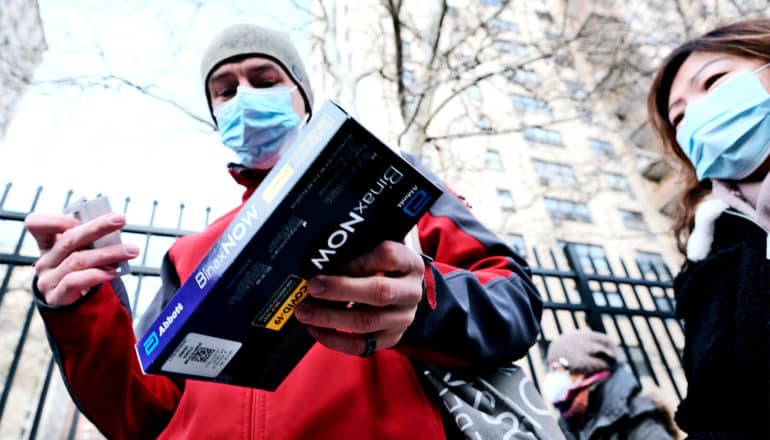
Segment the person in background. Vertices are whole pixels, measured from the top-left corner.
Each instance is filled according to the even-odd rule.
[[[641,387],[633,375],[617,363],[617,346],[607,335],[586,329],[582,329],[562,334],[551,342],[547,354],[547,372],[542,386],[543,396],[556,407],[560,414],[559,424],[567,439],[594,440],[663,440],[677,438],[677,431],[670,413],[661,402],[655,401],[641,393]]]
[[[674,228],[680,251],[687,257],[674,282],[677,316],[684,321],[685,337],[683,364],[689,388],[676,413],[677,424],[693,438],[770,438],[770,254],[770,114],[770,19],[760,18],[739,21],[719,27],[674,49],[657,71],[648,96],[648,109],[651,126],[662,141],[664,148],[678,165],[682,183]]]
[[[295,316],[318,342],[274,392],[193,380],[176,380],[142,373],[134,350],[135,338],[125,290],[110,265],[136,257],[139,250],[130,244],[88,249],[88,244],[126,224],[123,214],[106,215],[82,224],[70,216],[33,213],[26,218],[26,227],[36,239],[41,255],[35,266],[34,294],[57,362],[73,398],[81,411],[110,439],[242,439],[445,439],[452,427],[444,423],[438,400],[427,395],[416,376],[415,361],[444,366],[505,366],[524,355],[537,338],[542,304],[525,261],[476,220],[461,200],[447,189],[417,225],[420,253],[402,243],[387,241],[352,261],[340,275],[319,275],[308,282],[309,295],[327,302],[300,303]],[[287,139],[313,111],[313,94],[305,68],[287,34],[252,25],[236,25],[215,36],[201,62],[202,88],[224,144],[239,154],[240,162],[229,166],[230,175],[244,187],[243,201],[249,197],[281,155]],[[185,281],[237,213],[237,208],[212,223],[206,230],[178,239],[165,256],[161,270],[162,286],[138,327],[146,327]],[[356,302],[356,308],[328,307],[329,301]],[[169,165],[169,174],[186,172],[184,161]]]

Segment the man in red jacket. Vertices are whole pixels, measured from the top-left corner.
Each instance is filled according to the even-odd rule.
[[[537,337],[542,304],[525,262],[478,222],[461,201],[447,190],[417,225],[416,243],[410,245],[388,241],[349,263],[343,276],[318,275],[309,282],[309,293],[316,298],[358,304],[349,310],[303,302],[295,314],[318,342],[274,392],[192,380],[177,380],[142,373],[133,348],[135,339],[126,292],[111,266],[138,256],[139,249],[129,244],[87,249],[89,243],[125,225],[125,217],[112,213],[85,223],[64,215],[30,214],[25,224],[41,248],[33,287],[56,359],[77,407],[109,438],[421,438],[445,438],[453,433],[434,397],[425,394],[414,366],[423,361],[444,366],[504,365],[524,356]],[[205,93],[223,143],[237,153],[241,163],[228,165],[231,175],[246,188],[242,200],[248,199],[313,107],[313,94],[299,55],[285,34],[251,25],[237,25],[218,35],[204,54],[201,68]],[[237,208],[212,223],[205,231],[178,239],[165,256],[161,270],[162,286],[138,327],[146,326],[187,278],[237,213]]]

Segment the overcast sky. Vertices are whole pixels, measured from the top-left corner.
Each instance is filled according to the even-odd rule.
[[[226,172],[226,164],[233,156],[220,142],[217,134],[172,106],[124,86],[81,88],[50,83],[61,78],[79,78],[83,80],[112,73],[142,85],[153,85],[153,93],[174,100],[202,117],[208,116],[199,70],[200,56],[213,34],[230,24],[248,22],[282,28],[291,32],[306,60],[309,47],[306,35],[292,30],[305,28],[305,16],[296,10],[289,1],[192,2],[188,0],[123,2],[95,0],[85,1],[40,0],[40,7],[48,48],[35,74],[34,82],[19,102],[4,139],[0,141],[0,186],[10,181],[15,185],[4,208],[22,211],[28,209],[32,194],[38,185],[46,187],[38,211],[61,210],[65,192],[71,188],[76,196],[109,195],[114,208],[122,208],[126,195],[132,199],[128,213],[128,223],[146,224],[153,199],[160,201],[156,224],[173,227],[176,223],[179,203],[186,203],[184,228],[201,229],[205,206],[211,206],[213,217],[226,212],[240,201],[241,189]]]

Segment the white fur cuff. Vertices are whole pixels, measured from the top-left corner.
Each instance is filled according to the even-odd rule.
[[[716,198],[709,198],[699,204],[696,210],[694,228],[687,242],[687,258],[692,261],[699,261],[704,259],[710,251],[713,240],[715,223],[717,219],[729,206],[726,202]]]

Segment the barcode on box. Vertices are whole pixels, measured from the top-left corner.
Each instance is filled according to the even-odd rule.
[[[196,349],[191,358],[191,362],[207,362],[211,357],[211,356],[215,351],[215,349],[206,347],[200,347],[199,345]]]
[[[239,350],[242,344],[236,341],[213,337],[197,333],[188,333],[162,366],[161,371],[212,378],[217,376],[226,366]]]

